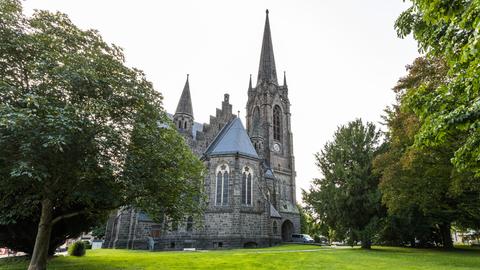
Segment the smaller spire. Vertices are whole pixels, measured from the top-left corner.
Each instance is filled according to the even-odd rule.
[[[252,76],[250,73],[249,86],[248,90],[251,91],[252,91]]]
[[[287,86],[286,75],[286,71],[284,71],[284,79],[283,86]]]
[[[193,117],[193,113],[189,83],[189,74],[187,74],[187,79],[178,104],[177,107],[175,114],[187,114]]]

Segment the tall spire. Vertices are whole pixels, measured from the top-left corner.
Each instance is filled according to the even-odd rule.
[[[263,38],[259,68],[258,76],[257,80],[257,84],[260,84],[262,82],[269,82],[273,83],[278,84],[275,63],[273,49],[271,34],[269,20],[269,12],[267,8],[266,13],[266,18]]]
[[[187,74],[187,79],[183,90],[178,104],[177,107],[175,114],[187,114],[193,117],[193,112],[191,98],[189,86],[189,74]]]

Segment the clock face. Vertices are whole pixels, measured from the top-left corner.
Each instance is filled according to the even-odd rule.
[[[280,150],[280,145],[277,143],[276,142],[273,146],[273,150],[276,152],[279,152]]]

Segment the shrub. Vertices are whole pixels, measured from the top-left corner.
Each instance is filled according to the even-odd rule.
[[[73,243],[68,249],[68,254],[72,256],[76,256],[81,257],[79,256],[84,256],[86,251],[86,246],[84,242],[80,241]]]
[[[83,241],[83,242],[85,245],[85,249],[92,249],[92,243],[91,245],[89,241]]]

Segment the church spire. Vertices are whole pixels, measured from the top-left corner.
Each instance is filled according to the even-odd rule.
[[[268,82],[278,84],[275,64],[271,34],[269,20],[269,12],[267,8],[266,13],[266,18],[263,38],[259,68],[258,76],[257,80],[257,84],[260,84],[262,82]]]
[[[284,79],[283,86],[286,87],[287,86],[286,75],[286,71],[284,71]]]
[[[175,114],[187,114],[191,116],[193,119],[193,111],[192,107],[191,96],[189,86],[189,74],[187,74],[187,79],[183,90],[178,104],[177,107]]]

